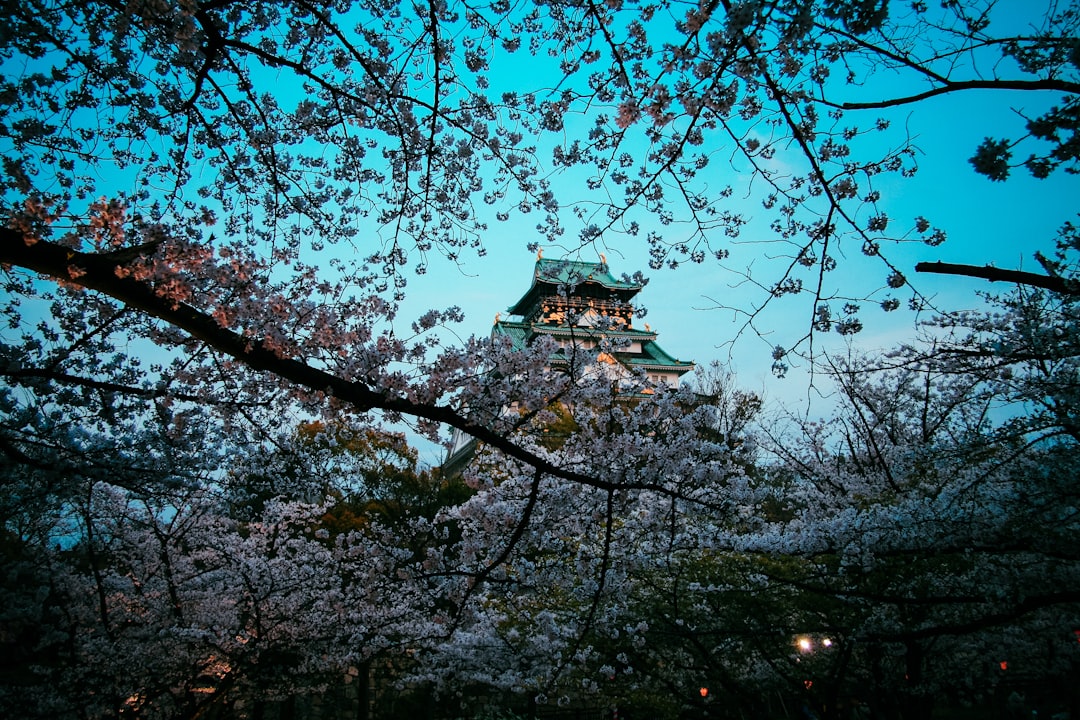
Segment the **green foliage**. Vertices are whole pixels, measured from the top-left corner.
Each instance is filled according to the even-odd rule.
[[[366,528],[375,519],[384,524],[399,525],[412,517],[433,518],[438,511],[466,499],[471,492],[457,477],[444,477],[438,468],[421,468],[416,449],[407,444],[404,434],[369,428],[353,428],[343,423],[308,422],[301,424],[288,442],[281,442],[261,466],[250,466],[234,472],[227,483],[233,513],[240,519],[254,517],[270,500],[281,497],[312,502],[331,501],[324,517],[325,528],[335,534]]]
[[[568,438],[580,428],[569,409],[560,403],[557,403],[547,409],[554,417],[542,423],[539,429],[540,436],[539,443],[548,450],[558,450],[562,448]]]

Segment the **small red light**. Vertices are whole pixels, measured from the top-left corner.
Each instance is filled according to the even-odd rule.
[[[999,666],[1002,671],[1006,671],[1008,668],[1008,662],[1006,661],[1000,661]]]
[[[699,690],[700,696],[704,698],[707,697],[709,691],[707,687],[701,687]]]

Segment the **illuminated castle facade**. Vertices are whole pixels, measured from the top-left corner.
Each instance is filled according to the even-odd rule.
[[[629,374],[634,370],[641,370],[655,383],[677,387],[682,376],[694,368],[693,363],[677,359],[662,350],[656,341],[658,335],[646,324],[641,328],[634,328],[633,299],[642,288],[643,283],[613,276],[603,256],[598,263],[538,258],[534,270],[531,286],[523,296],[507,310],[511,316],[505,320],[498,315],[491,334],[509,338],[514,346],[523,348],[542,336],[552,337],[560,347],[551,357],[551,367],[564,366],[571,362],[573,350],[582,350],[597,362],[611,366],[608,374]],[[596,352],[602,344],[611,347],[608,352]]]

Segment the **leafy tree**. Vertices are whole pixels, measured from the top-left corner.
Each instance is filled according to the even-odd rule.
[[[279,498],[308,502],[331,502],[325,520],[328,528],[340,531],[361,528],[374,519],[390,525],[407,524],[409,517],[433,518],[442,508],[467,498],[471,491],[456,477],[444,477],[438,469],[421,468],[417,450],[409,445],[404,433],[380,431],[370,427],[353,428],[339,422],[331,424],[316,421],[302,423],[292,437],[278,440],[266,455],[248,458],[246,463],[235,465],[223,482],[234,512],[241,518],[260,513],[265,502]]]
[[[763,407],[763,399],[757,394],[737,387],[735,375],[720,362],[715,360],[706,366],[696,370],[690,387],[699,395],[698,402],[709,406],[715,416],[711,427],[697,429],[712,440],[727,445],[729,451],[743,453],[752,458],[753,449],[746,447],[752,423],[757,419]]]

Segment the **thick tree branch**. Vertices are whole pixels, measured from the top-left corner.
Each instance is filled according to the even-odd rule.
[[[1073,605],[1080,602],[1080,593],[1068,590],[1058,592],[1029,596],[998,612],[982,614],[969,620],[937,625],[928,625],[914,630],[889,633],[869,634],[865,637],[870,640],[897,640],[930,639],[946,636],[963,636],[1012,623],[1032,613],[1045,609]]]
[[[1080,284],[1065,278],[1013,270],[1002,269],[991,266],[979,266],[938,262],[922,262],[915,266],[916,272],[921,272],[964,276],[984,279],[993,282],[1009,282],[1041,288],[1067,295],[1080,295]]]
[[[847,110],[881,109],[915,103],[940,95],[967,90],[1010,90],[1033,91],[1056,91],[1080,95],[1080,84],[1059,79],[1049,78],[1036,80],[983,80],[951,81],[946,84],[913,95],[868,102],[824,103]]]
[[[558,466],[498,433],[465,417],[450,406],[421,404],[395,395],[386,390],[374,389],[357,382],[347,380],[292,358],[282,356],[264,346],[260,339],[248,337],[223,327],[210,315],[190,306],[158,295],[150,285],[130,278],[119,278],[116,271],[123,266],[108,255],[85,253],[44,240],[28,243],[22,233],[6,228],[0,228],[0,264],[16,266],[100,292],[132,308],[164,321],[205,343],[209,347],[241,362],[252,370],[269,373],[303,388],[325,393],[362,411],[383,410],[432,421],[456,428],[546,475],[608,491],[629,487]],[[635,489],[648,489],[666,495],[678,493],[659,484],[634,484]]]

